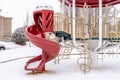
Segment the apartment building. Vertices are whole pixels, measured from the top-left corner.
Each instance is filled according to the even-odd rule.
[[[3,40],[11,37],[12,33],[12,18],[11,17],[7,17],[0,15],[0,40]]]

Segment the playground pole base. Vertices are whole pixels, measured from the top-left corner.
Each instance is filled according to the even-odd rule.
[[[43,71],[30,71],[32,72],[28,72],[27,75],[37,75],[43,73]]]

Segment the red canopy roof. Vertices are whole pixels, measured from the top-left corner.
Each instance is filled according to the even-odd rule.
[[[76,0],[76,7],[83,7],[84,3],[86,3],[86,4],[91,6],[92,7],[98,7],[99,5],[99,0]],[[120,0],[102,0],[102,6],[104,7],[106,4],[111,5],[120,4]],[[66,5],[71,4],[72,6],[72,0],[66,0],[65,3]],[[59,0],[61,2],[64,0]]]

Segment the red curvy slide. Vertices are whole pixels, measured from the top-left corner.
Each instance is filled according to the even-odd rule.
[[[40,21],[39,15],[41,15],[41,12],[40,11],[34,12],[34,21],[35,21],[35,24],[31,26],[26,28],[26,31],[25,32],[26,32],[26,35],[28,39],[36,46],[42,49],[42,54],[38,56],[29,60],[26,64],[25,66],[25,70],[28,70],[28,71],[39,71],[42,72],[45,71],[45,63],[53,59],[58,56],[59,53],[59,50],[60,50],[60,45],[58,43],[45,39],[45,34],[44,33],[48,31],[42,31],[45,30],[46,27],[48,29],[48,28],[51,29],[51,32],[52,32],[53,28],[49,28],[49,24],[47,25],[47,27],[43,25],[43,26],[41,26],[43,23],[45,23],[45,20],[50,20],[47,15],[47,19],[46,16],[45,17],[42,16],[42,18],[44,18],[43,20],[41,20],[41,22]],[[29,68],[29,64],[33,63],[38,61],[41,61],[38,66],[34,68]],[[51,20],[51,23],[50,23],[50,21],[49,22],[50,24],[54,24],[52,23],[53,22],[53,20]],[[49,16],[51,13],[48,13],[48,11],[46,11],[48,13]],[[44,21],[44,22],[42,22],[42,21]],[[48,21],[46,21],[47,23]],[[53,27],[53,25],[51,25]],[[52,18],[52,17],[49,17]],[[46,19],[44,20],[44,19]],[[44,11],[45,12],[45,11]],[[42,24],[41,23],[42,23]]]
[[[39,30],[37,25],[33,25],[29,27],[26,29],[26,34],[28,38],[33,44],[42,49],[42,55],[40,55],[34,58],[30,59],[27,63],[25,67],[25,70],[38,71],[42,72],[43,71],[45,70],[45,63],[53,59],[57,56],[58,56],[59,51],[60,49],[60,45],[57,43],[43,38],[41,33],[40,30]],[[31,63],[38,61],[40,61],[41,59],[41,63],[35,68],[28,68],[28,65]]]

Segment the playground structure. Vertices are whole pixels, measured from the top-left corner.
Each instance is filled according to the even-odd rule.
[[[116,11],[113,5],[120,3],[120,1],[118,0],[111,2],[106,3],[108,2],[107,1],[102,5],[102,1],[102,0],[97,1],[97,3],[92,5],[93,4],[89,4],[89,0],[86,1],[79,5],[77,3],[75,7],[75,1],[80,3],[80,0],[72,0],[74,1],[68,0],[60,0],[62,4],[62,8],[63,12],[57,13],[54,16],[54,21],[53,18],[53,10],[52,10],[48,8],[50,6],[41,6],[37,8],[33,15],[35,24],[31,26],[26,29],[26,33],[28,37],[29,40],[34,44],[42,49],[43,49],[42,54],[42,55],[36,57],[28,61],[25,67],[26,70],[34,71],[38,71],[43,72],[45,69],[45,63],[55,58],[55,61],[53,61],[57,64],[62,59],[69,59],[71,55],[77,55],[81,56],[77,59],[77,63],[80,65],[80,69],[85,73],[90,71],[91,67],[95,67],[97,65],[98,59],[98,53],[102,54],[101,60],[103,60],[103,55],[105,52],[107,48],[109,52],[113,47],[117,47],[116,51],[118,48],[119,50],[120,32],[120,19],[116,17],[115,12]],[[53,41],[49,41],[52,40],[50,38],[53,31],[55,31],[55,33],[58,31],[62,31],[67,33],[71,35],[71,38],[67,40],[63,40],[64,34],[62,38],[63,45],[60,46],[57,42],[58,39],[53,35],[52,36]],[[37,66],[39,67],[36,68],[28,68],[29,64],[41,60],[43,61]],[[113,9],[112,22],[110,21],[111,16],[108,15],[110,9],[108,8],[112,8]],[[102,6],[106,9],[103,17],[102,13]],[[73,49],[75,49],[79,52],[76,54],[72,54]],[[99,4],[99,13],[97,13],[98,11],[98,2]],[[66,10],[65,4],[68,6]],[[97,0],[93,0],[93,2],[95,1]],[[108,3],[110,4],[108,5],[107,5]],[[49,39],[51,40],[47,40],[48,39]],[[77,5],[77,9],[76,7]],[[71,9],[72,7],[72,11]],[[54,22],[54,26],[53,24]]]
[[[60,63],[59,61],[63,59],[69,59],[71,55],[80,55],[80,58],[77,59],[77,63],[80,65],[80,69],[85,73],[90,71],[92,65],[92,67],[93,67],[97,66],[98,58],[98,54],[102,56],[99,59],[103,61],[103,56],[104,54],[108,54],[108,56],[114,56],[114,55],[118,56],[119,52],[118,53],[119,48],[120,34],[120,18],[115,14],[117,13],[114,4],[120,3],[118,0],[112,2],[107,4],[107,0],[105,4],[101,5],[101,8],[103,5],[103,13],[98,11],[99,10],[102,10],[100,8],[98,9],[98,4],[94,5],[90,4],[92,1],[91,2],[87,1],[82,3],[82,1],[78,0],[71,1],[72,0],[60,0],[61,2],[61,6],[62,12],[59,12],[54,15],[54,24],[55,28],[54,29],[55,31],[59,31],[60,30],[65,32],[71,34],[72,37],[71,40],[69,40],[73,45],[72,46],[68,45],[63,46],[59,55],[55,60],[55,64]],[[78,53],[72,51],[73,49],[77,49]],[[75,7],[74,2],[75,1],[76,3],[76,9]],[[95,0],[93,0],[94,3]],[[80,6],[77,5],[80,4]],[[75,44],[77,43],[78,45]],[[75,11],[73,10],[75,9]],[[76,13],[74,12],[76,11]],[[104,1],[103,2],[104,4]],[[100,6],[100,3],[99,4]],[[112,15],[109,15],[110,14]],[[74,19],[76,20],[73,20]],[[76,28],[73,28],[74,27]]]

